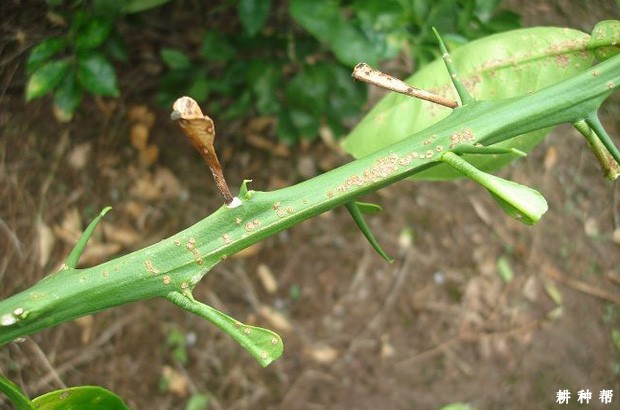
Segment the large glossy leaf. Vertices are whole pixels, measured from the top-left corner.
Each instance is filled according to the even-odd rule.
[[[130,410],[120,397],[105,389],[97,386],[80,386],[58,390],[47,393],[34,399],[33,403],[38,410]]]
[[[573,76],[589,67],[592,61],[591,53],[587,51],[590,36],[577,30],[543,27],[523,29],[494,35],[467,44],[452,52],[452,58],[461,78],[472,95],[480,100],[502,99],[532,92]],[[391,93],[379,102],[347,137],[343,145],[345,150],[356,157],[361,157],[409,136],[428,127],[449,115],[451,110],[431,103]],[[405,81],[410,84],[456,100],[457,95],[442,61],[436,60]],[[484,171],[494,171],[518,157],[512,154],[496,154],[492,155],[467,155],[467,160]],[[527,152],[540,142],[549,130],[544,130],[517,137],[497,146],[509,146]],[[447,179],[461,177],[458,173],[444,165],[416,174],[415,179]]]
[[[271,6],[271,0],[239,0],[237,8],[240,21],[245,30],[251,37],[260,31],[266,22]]]
[[[27,102],[44,95],[50,91],[63,80],[69,69],[69,61],[65,59],[46,63],[36,70],[30,77],[27,84],[25,93]]]
[[[114,68],[104,56],[97,53],[82,57],[79,61],[79,65],[78,78],[81,85],[93,94],[105,96],[118,96],[119,92],[116,85],[116,77]]]

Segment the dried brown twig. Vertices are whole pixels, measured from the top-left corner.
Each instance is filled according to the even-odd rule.
[[[385,89],[434,103],[450,108],[455,108],[459,106],[457,102],[441,96],[429,92],[424,90],[413,87],[398,79],[371,67],[365,63],[358,63],[354,69],[352,75],[355,79],[369,83]]]
[[[171,118],[177,121],[182,130],[192,144],[199,152],[213,175],[214,180],[216,185],[224,197],[226,204],[230,205],[234,198],[223,175],[222,169],[214,148],[215,128],[213,121],[210,117],[204,115],[196,101],[189,97],[181,97],[174,103]]]

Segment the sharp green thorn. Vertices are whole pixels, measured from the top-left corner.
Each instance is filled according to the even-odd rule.
[[[356,224],[376,252],[384,259],[388,262],[392,264],[393,260],[381,247],[363,218],[362,212],[357,202],[352,201],[345,204],[348,210]]]
[[[527,155],[527,153],[523,151],[516,148],[511,148],[510,150],[515,156],[522,157],[526,157]]]
[[[65,262],[65,269],[72,269],[76,268],[78,262],[80,257],[83,253],[85,249],[87,243],[94,231],[97,226],[106,213],[113,208],[107,205],[100,213],[88,226],[84,231],[80,237],[76,244],[70,253]]]
[[[442,58],[448,71],[452,82],[459,96],[462,105],[465,105],[476,100],[470,95],[470,94],[465,87],[459,78],[458,73],[454,65],[450,55],[444,42],[437,30],[433,26],[432,29],[439,43],[440,50],[442,54]]]
[[[280,336],[271,330],[244,324],[237,320],[212,307],[195,300],[190,292],[182,293],[177,290],[168,294],[166,297],[169,301],[187,311],[195,314],[209,321],[229,335],[243,347],[261,366],[265,367],[282,355],[283,351],[283,342]]]

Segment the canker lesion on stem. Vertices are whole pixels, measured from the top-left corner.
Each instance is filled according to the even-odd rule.
[[[224,197],[226,204],[230,205],[234,198],[224,177],[221,166],[214,148],[215,128],[213,120],[209,117],[203,114],[196,101],[189,97],[180,97],[173,105],[173,111],[170,118],[177,121],[182,130],[191,143],[198,151],[206,163],[212,174],[216,185]]]
[[[355,79],[389,90],[409,96],[417,98],[437,104],[450,108],[454,108],[458,107],[458,102],[427,91],[413,87],[396,78],[371,67],[365,63],[359,63],[354,68],[352,75]]]

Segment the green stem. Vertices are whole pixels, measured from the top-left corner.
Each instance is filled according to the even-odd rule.
[[[271,192],[242,191],[239,196],[242,204],[235,208],[222,207],[198,223],[156,244],[91,268],[63,270],[45,278],[30,288],[0,302],[0,344],[78,317],[130,302],[156,297],[167,298],[175,303],[179,302],[177,292],[184,295],[193,288],[209,270],[221,260],[265,238],[328,210],[345,204],[362,195],[379,189],[441,163],[441,155],[460,145],[490,145],[527,132],[563,123],[577,122],[596,110],[608,95],[620,86],[620,56],[616,56],[570,79],[531,94],[506,100],[490,102],[476,101],[454,110],[448,117],[428,128],[387,148],[296,185]],[[433,142],[430,146],[423,143],[430,138]]]
[[[616,162],[602,142],[588,125],[584,119],[573,124],[576,129],[585,137],[592,152],[594,153],[602,167],[606,177],[612,181],[616,180],[620,174],[620,164]]]

